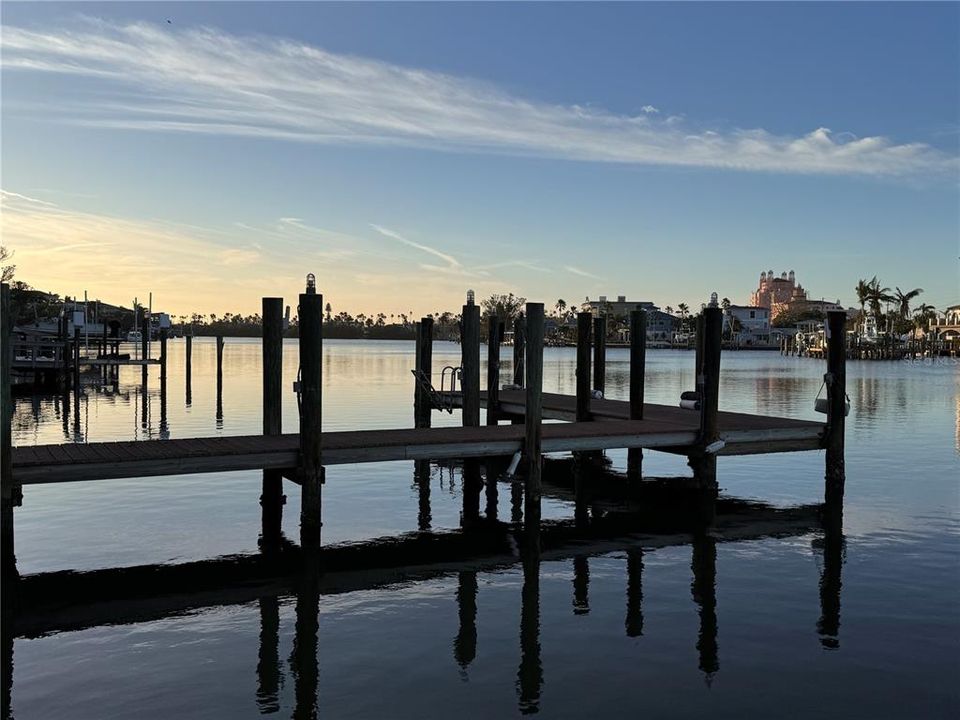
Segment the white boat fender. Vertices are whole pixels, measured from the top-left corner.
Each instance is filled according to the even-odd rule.
[[[700,405],[699,401],[693,400],[681,399],[679,403],[679,407],[683,409],[692,410],[700,410]]]
[[[602,400],[604,397],[603,391],[595,389],[591,393],[591,397],[594,399]]]
[[[508,477],[513,477],[517,470],[521,457],[521,451],[516,451],[512,458],[510,463],[505,474]]]
[[[715,454],[725,447],[725,440],[719,439],[709,444],[703,450],[708,454]]]

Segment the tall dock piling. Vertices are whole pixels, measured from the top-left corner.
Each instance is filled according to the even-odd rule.
[[[844,440],[846,411],[845,342],[846,315],[844,311],[829,311],[827,319],[827,372],[824,377],[826,388],[828,409],[825,436],[826,457],[825,462],[825,500],[828,518],[837,529],[842,525],[842,510],[845,480]]]
[[[216,419],[221,422],[223,418],[223,405],[222,401],[223,393],[223,362],[224,340],[223,336],[218,335],[216,338]]]
[[[525,376],[524,362],[525,352],[525,343],[526,321],[524,313],[522,312],[514,319],[513,326],[513,385],[524,388]],[[511,424],[523,424],[524,421],[522,417],[514,416],[511,420]]]
[[[590,410],[591,390],[590,386],[591,380],[590,338],[592,318],[590,312],[580,312],[577,319],[576,385],[576,418],[577,422],[589,420],[591,415]]]
[[[513,328],[513,365],[514,371],[513,384],[524,387],[524,375],[525,331],[526,324],[525,321],[525,315],[521,312],[519,316],[514,319]]]
[[[168,332],[166,328],[160,329],[160,376],[161,386],[164,387],[167,379],[167,350]]]
[[[544,307],[542,303],[526,303],[526,346],[525,439],[524,451],[526,455],[527,471],[525,490],[525,529],[531,534],[538,534],[541,514],[542,472],[542,390],[543,368],[544,318]]]
[[[646,313],[642,310],[633,310],[630,314],[630,348],[629,395],[630,407],[629,416],[631,420],[642,420],[644,407],[645,373],[646,328]],[[643,456],[641,448],[628,448],[627,472],[629,480],[640,480],[642,476],[642,462]]]
[[[140,354],[141,358],[144,363],[141,369],[141,381],[144,387],[146,387],[148,376],[148,367],[145,361],[149,359],[150,353],[151,329],[147,317],[146,309],[141,306],[140,310],[141,350]]]
[[[75,392],[79,392],[80,382],[80,327],[76,326],[74,327],[73,350],[73,379]]]
[[[501,322],[497,315],[492,314],[488,317],[487,398],[486,425],[498,425],[501,414],[499,398],[500,380],[500,366]],[[498,496],[498,490],[497,479],[505,468],[505,462],[503,458],[489,455],[486,459],[486,506],[485,513],[488,520],[497,518]]]
[[[188,335],[185,339],[186,343],[185,348],[185,404],[189,407],[192,403],[192,347],[193,335]]]
[[[719,383],[722,337],[722,310],[714,304],[703,309],[701,338],[702,356],[702,365],[699,376],[701,410],[699,434],[699,440],[691,458],[691,464],[702,491],[702,519],[706,525],[712,523],[717,492],[716,465],[716,450],[710,447],[719,440],[718,418],[719,408]]]
[[[500,347],[501,340],[500,335],[501,322],[496,315],[492,314],[488,317],[488,345],[487,368],[487,408],[486,425],[497,425],[499,417],[499,381]]]
[[[14,507],[20,504],[21,491],[19,487],[14,485],[12,459],[12,419],[13,411],[12,390],[12,363],[13,349],[11,340],[13,324],[10,305],[10,286],[5,283],[0,286],[0,417],[0,479],[0,524],[2,528],[0,539],[2,546],[2,576],[4,581],[16,576],[16,565],[14,545]],[[9,589],[3,595],[9,595]],[[8,624],[5,616],[4,625]],[[6,608],[6,597],[4,603]]]
[[[322,465],[321,433],[322,421],[322,330],[323,296],[316,293],[315,277],[308,274],[306,291],[299,296],[298,321],[299,325],[300,375],[299,393],[300,413],[299,429],[300,455],[299,477],[301,484],[301,510],[300,523],[301,545],[306,551],[319,549],[321,540],[322,484],[324,480],[324,469]]]
[[[463,398],[462,423],[464,427],[480,427],[480,307],[474,303],[472,297],[462,308],[461,361],[462,377],[461,382]],[[480,460],[473,458],[469,458],[464,461],[463,472],[463,504],[462,511],[464,524],[468,525],[479,519],[479,495],[482,483],[480,477]]]
[[[432,376],[433,318],[423,317],[416,326],[415,368],[419,375],[428,379]],[[430,483],[430,460],[415,460],[414,465],[414,476],[418,489],[418,528],[422,531],[430,530],[431,524]],[[416,428],[430,428],[432,421],[432,409],[428,389],[416,381],[414,401],[414,424]]]
[[[695,358],[694,381],[694,390],[699,393],[702,393],[703,377],[702,379],[703,360],[704,326],[704,315],[702,313],[696,317],[695,328]]]
[[[605,391],[605,367],[606,337],[607,319],[605,315],[598,315],[594,320],[594,327],[593,350],[594,354],[593,367],[593,389],[602,393]]]
[[[416,325],[416,331],[415,368],[419,374],[429,379],[432,375],[433,318],[424,317]],[[431,405],[428,390],[418,381],[415,385],[414,410],[414,424],[416,428],[431,428]]]
[[[262,397],[263,435],[280,435],[282,431],[282,374],[283,352],[283,299],[266,297],[262,299]],[[264,550],[276,550],[279,546],[282,523],[282,512],[284,501],[281,470],[264,470],[262,478],[262,492],[260,500],[262,511],[262,546]]]
[[[577,318],[576,383],[576,421],[581,422],[591,420],[591,339],[592,317],[590,312],[580,312]],[[579,452],[574,454],[575,515],[578,526],[584,526],[587,519],[586,499],[585,464],[588,453]]]

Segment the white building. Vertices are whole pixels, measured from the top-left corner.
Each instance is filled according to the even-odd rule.
[[[771,330],[770,321],[771,310],[765,307],[755,306],[742,306],[732,305],[724,310],[723,333],[739,346],[762,345],[767,345],[771,343],[770,334]]]

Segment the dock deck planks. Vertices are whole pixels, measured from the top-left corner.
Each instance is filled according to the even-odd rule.
[[[297,466],[300,439],[294,434],[275,436],[240,436],[15,447],[13,451],[14,483],[26,485],[75,481],[260,469],[290,469]],[[442,459],[512,454],[523,447],[525,428],[521,425],[371,430],[322,433],[323,463],[327,465],[403,460]],[[628,421],[629,403],[615,400],[593,400],[590,407],[596,422],[547,423],[543,427],[543,449],[544,453],[639,447],[681,452],[697,442],[698,413],[661,405],[645,404],[644,420]],[[823,423],[773,417],[720,412],[721,436],[727,444],[720,454],[750,454],[820,448]],[[575,413],[575,397],[544,394],[544,418],[566,420]],[[523,413],[523,391],[501,391],[501,409],[507,413]]]

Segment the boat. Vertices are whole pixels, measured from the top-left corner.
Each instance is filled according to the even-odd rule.
[[[132,330],[127,333],[126,337],[126,341],[129,342],[139,343],[142,339],[142,335],[140,331]]]

